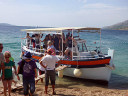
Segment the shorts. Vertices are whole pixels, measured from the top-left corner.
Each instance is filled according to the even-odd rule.
[[[13,78],[14,77],[10,77],[8,78],[4,78],[4,80],[12,80]]]
[[[51,82],[51,85],[55,85],[55,70],[46,70],[45,73],[45,86],[48,86],[49,84],[49,78]]]
[[[41,75],[45,73],[45,71],[41,71],[39,68],[39,75]]]

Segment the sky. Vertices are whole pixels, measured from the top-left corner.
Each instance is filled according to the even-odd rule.
[[[0,23],[8,23],[13,25],[26,26],[33,26],[52,27],[102,27],[112,25],[123,21],[128,20],[128,0],[0,0]]]

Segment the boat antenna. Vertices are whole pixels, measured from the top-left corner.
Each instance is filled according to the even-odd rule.
[[[101,50],[101,29],[99,30],[100,32],[100,52]]]
[[[63,33],[61,29],[61,33],[62,41],[62,61],[63,59],[63,41],[64,43],[63,38]]]
[[[73,59],[73,28],[72,30],[72,61]]]

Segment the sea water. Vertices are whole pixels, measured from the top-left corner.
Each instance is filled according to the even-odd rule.
[[[99,34],[87,33],[82,33],[81,32],[80,37],[86,40],[87,45],[90,44],[88,45],[94,46],[98,46],[98,45],[102,47],[102,49],[105,49],[110,48],[115,50],[114,59],[114,63],[116,67],[116,69],[112,71],[112,75],[109,84],[108,88],[121,89],[127,89],[128,87],[128,31],[120,30],[102,30],[101,37],[102,42],[99,42],[100,38],[100,36]],[[16,67],[19,60],[20,60],[21,48],[21,38],[25,37],[25,33],[22,34],[21,29],[30,28],[30,27],[12,26],[0,26],[0,43],[3,43],[4,48],[3,49],[3,54],[6,51],[10,51],[12,56],[14,59],[16,65]],[[70,84],[73,84],[73,81],[71,79],[64,77],[66,78],[61,79],[61,82],[66,83],[67,81],[71,81]],[[79,81],[79,86],[83,85],[82,84],[85,81]],[[58,78],[57,81],[58,82],[60,82]],[[78,81],[74,80],[74,82],[78,82]],[[81,84],[80,83],[81,82],[82,82]]]

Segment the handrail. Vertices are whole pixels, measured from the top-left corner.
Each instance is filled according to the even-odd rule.
[[[75,57],[95,57],[93,56],[72,56]]]

